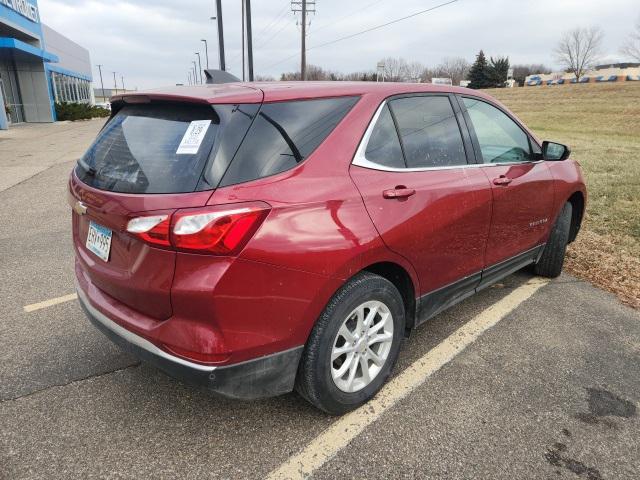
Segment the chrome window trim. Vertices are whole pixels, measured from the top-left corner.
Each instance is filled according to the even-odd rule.
[[[410,172],[419,172],[443,170],[499,166],[508,166],[528,164],[536,164],[544,162],[544,160],[518,162],[486,163],[479,163],[459,165],[435,167],[407,168],[400,168],[384,166],[370,161],[366,158],[365,154],[370,138],[379,118],[387,104],[389,100],[384,100],[376,111],[369,124],[360,142],[353,159],[352,165],[375,170],[382,171],[403,173]]]

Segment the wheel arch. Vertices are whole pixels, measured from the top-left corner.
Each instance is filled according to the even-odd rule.
[[[375,263],[369,265],[362,270],[381,276],[391,282],[398,290],[403,300],[405,311],[405,327],[408,333],[412,329],[415,324],[415,318],[417,310],[416,299],[416,287],[410,274],[404,267],[397,263],[389,261],[384,261]]]
[[[585,206],[585,199],[584,194],[580,191],[576,191],[566,200],[572,205],[572,216],[570,228],[569,239],[569,243],[573,242],[576,238],[579,231],[580,231],[581,225],[583,219]]]

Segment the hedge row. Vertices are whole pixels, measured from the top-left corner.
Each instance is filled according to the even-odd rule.
[[[58,121],[68,120],[73,121],[98,117],[107,117],[110,115],[110,111],[104,108],[83,103],[71,103],[64,102],[55,104],[56,115]]]

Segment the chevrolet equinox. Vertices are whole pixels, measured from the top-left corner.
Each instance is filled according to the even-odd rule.
[[[529,264],[536,274],[553,278],[561,273],[566,247],[578,235],[587,196],[579,164],[569,159],[568,146],[540,140],[505,107],[481,91],[424,84],[313,82],[275,82],[208,85],[126,94],[113,98],[111,117],[75,167],[69,180],[69,202],[72,208],[76,285],[80,304],[93,324],[121,347],[171,375],[235,399],[251,399],[297,391],[312,404],[331,414],[342,414],[367,402],[388,379],[404,337],[427,319]]]

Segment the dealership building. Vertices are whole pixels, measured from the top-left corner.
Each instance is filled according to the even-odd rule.
[[[6,128],[7,124],[29,122],[55,122],[54,102],[72,102],[93,103],[92,76],[90,56],[87,50],[54,30],[41,23],[37,0],[0,0],[0,113],[0,128]]]

